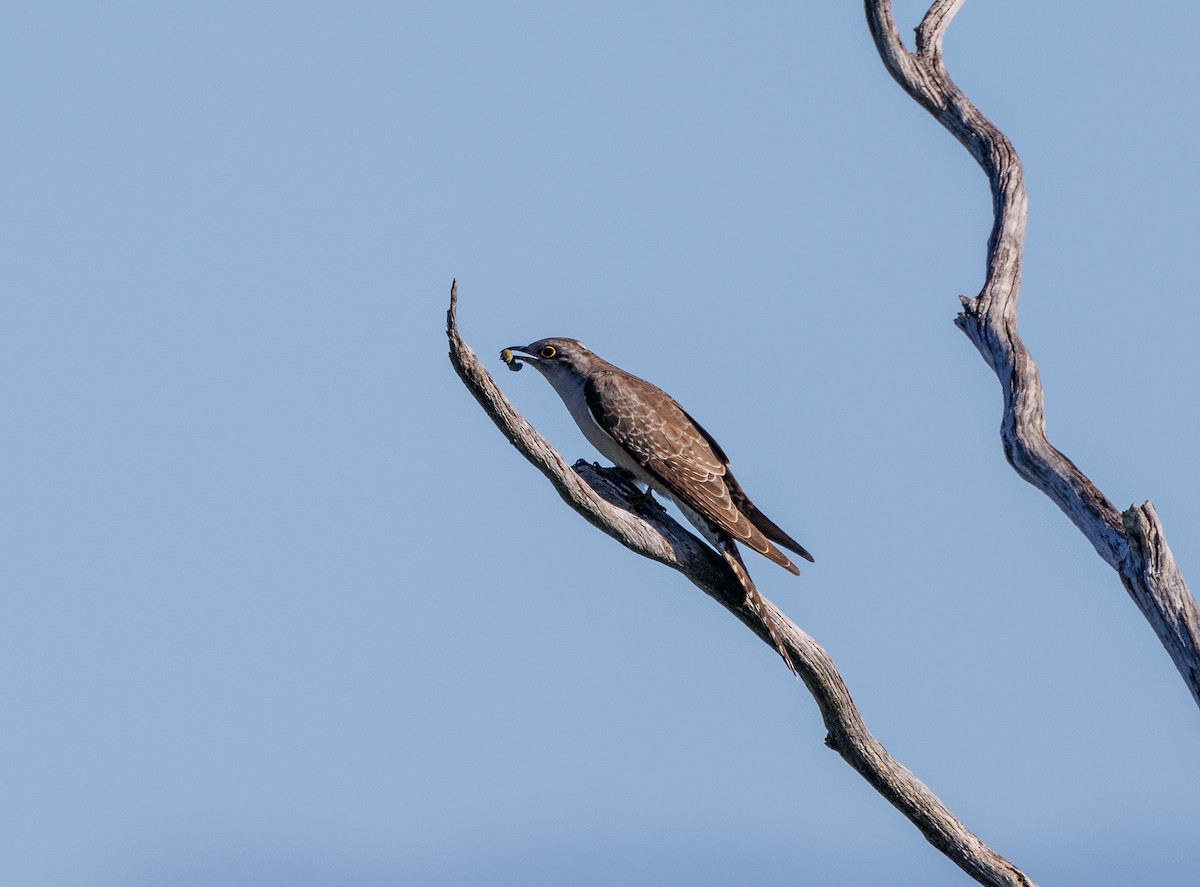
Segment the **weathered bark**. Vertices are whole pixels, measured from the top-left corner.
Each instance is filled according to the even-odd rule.
[[[775,645],[764,625],[745,603],[744,589],[727,564],[715,551],[677,523],[657,502],[643,502],[638,490],[620,469],[606,469],[581,461],[571,467],[509,403],[460,334],[456,319],[457,285],[452,285],[447,325],[451,361],[460,378],[511,444],[548,478],[565,502],[592,524],[636,553],[676,569],[725,607],[774,650]],[[926,839],[981,884],[1032,887],[1033,881],[971,833],[930,789],[892,757],[870,733],[836,667],[824,649],[764,598],[764,618],[771,619],[799,675],[816,701],[828,732],[826,742],[922,832]]]
[[[1117,571],[1124,585],[1170,655],[1196,702],[1200,705],[1200,612],[1176,565],[1153,507],[1149,502],[1120,513],[1087,476],[1049,442],[1045,434],[1043,390],[1035,362],[1017,332],[1017,313],[1027,213],[1027,199],[1021,162],[1010,141],[965,96],[948,75],[942,51],[944,33],[964,0],[940,0],[932,5],[916,32],[916,52],[905,50],[888,0],[866,0],[865,7],[871,33],[887,70],[904,89],[964,145],[987,174],[993,198],[994,222],[988,243],[986,281],[976,298],[961,297],[963,310],[954,321],[971,340],[1000,380],[1004,396],[1001,436],[1004,453],[1018,474],[1053,500],[1090,541],[1102,559]]]

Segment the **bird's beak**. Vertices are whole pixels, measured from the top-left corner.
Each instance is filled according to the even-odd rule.
[[[501,358],[510,370],[517,371],[523,369],[523,362],[528,362],[536,365],[539,361],[535,358],[526,354],[516,354],[515,351],[526,351],[529,349],[525,346],[511,346],[502,350],[500,354]]]
[[[533,363],[537,363],[538,359],[529,353],[529,346],[510,346],[504,350],[511,353],[513,360]]]

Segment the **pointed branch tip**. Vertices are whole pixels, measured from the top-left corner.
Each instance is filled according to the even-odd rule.
[[[447,334],[451,333],[457,330],[457,321],[456,317],[458,296],[457,291],[457,281],[455,277],[452,282],[450,293],[450,306],[447,313]]]

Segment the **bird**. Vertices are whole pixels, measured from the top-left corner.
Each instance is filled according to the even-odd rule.
[[[737,543],[744,544],[797,576],[801,572],[780,547],[812,562],[814,557],[753,504],[729,469],[730,461],[717,441],[667,393],[653,384],[606,361],[575,339],[554,337],[504,349],[500,355],[510,369],[520,369],[523,363],[534,367],[553,387],[587,440],[605,457],[628,472],[645,487],[647,498],[656,492],[675,503],[683,515],[722,556],[744,589],[745,598],[791,671],[797,671],[743,562]]]

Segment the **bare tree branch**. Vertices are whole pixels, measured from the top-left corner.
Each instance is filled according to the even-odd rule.
[[[915,53],[905,50],[888,0],[864,0],[868,24],[885,67],[910,96],[924,107],[967,148],[988,176],[993,197],[994,223],[988,242],[986,282],[977,298],[960,297],[964,309],[955,320],[997,375],[1005,394],[1001,434],[1005,456],[1020,476],[1046,494],[1072,520],[1104,560],[1118,572],[1122,582],[1172,658],[1196,702],[1200,705],[1200,612],[1176,565],[1153,507],[1149,502],[1121,513],[1072,461],[1050,444],[1045,433],[1043,391],[1036,364],[1017,332],[1017,311],[1027,212],[1027,198],[1021,161],[1009,140],[972,104],[948,76],[942,51],[943,35],[964,0],[940,0],[934,3],[917,29]]]
[[[732,613],[774,650],[775,644],[765,626],[745,602],[744,589],[723,558],[680,525],[656,502],[643,503],[638,489],[620,469],[605,469],[580,461],[573,468],[512,407],[461,335],[457,323],[457,284],[451,288],[447,325],[451,363],[468,389],[511,444],[548,478],[565,502],[588,521],[636,553],[676,569]],[[828,732],[825,741],[922,832],[926,839],[981,884],[1034,887],[1034,882],[968,830],[930,789],[892,757],[870,733],[834,663],[824,649],[764,598],[764,618],[771,619],[800,676],[816,701]]]

